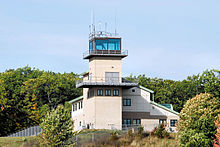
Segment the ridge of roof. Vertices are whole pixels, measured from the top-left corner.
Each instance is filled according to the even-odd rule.
[[[154,93],[154,91],[140,85],[139,84],[139,88],[140,88],[148,92],[153,93]]]
[[[69,101],[68,103],[73,103],[79,100],[83,99],[83,96],[78,96],[80,97],[74,98],[74,99]]]

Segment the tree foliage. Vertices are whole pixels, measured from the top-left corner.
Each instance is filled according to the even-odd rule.
[[[42,135],[45,141],[46,141],[45,143],[51,146],[63,146],[68,145],[72,143],[71,138],[73,138],[74,133],[73,130],[73,122],[71,119],[70,113],[61,105],[58,106],[58,107],[50,112],[48,112],[46,116],[42,119],[42,123],[40,125],[43,130]]]
[[[201,94],[187,101],[180,113],[180,119],[178,123],[179,139],[180,145],[183,146],[213,146],[214,141],[216,132],[216,127],[214,121],[220,112],[220,105],[219,101],[210,94],[206,93],[205,94]]]
[[[154,91],[155,93],[155,102],[163,104],[164,103],[169,103],[173,105],[174,109],[175,110],[179,112],[180,112],[186,102],[186,101],[200,93],[210,93],[214,95],[219,102],[220,100],[220,70],[216,70],[212,69],[214,70],[208,70],[204,71],[200,76],[200,74],[191,76],[189,76],[185,79],[181,81],[177,81],[158,78],[149,78],[144,75],[135,76],[131,75],[126,79],[128,80],[139,83],[141,85]]]
[[[70,100],[81,95],[82,93],[81,89],[75,88],[75,82],[78,78],[77,74],[69,73],[64,73],[64,74],[49,72],[41,71],[37,69],[32,69],[29,67],[25,67],[23,68],[19,68],[15,70],[11,69],[4,72],[0,74],[0,125],[1,127],[0,136],[3,136],[33,125],[38,125],[40,121],[40,118],[44,116],[45,112],[52,108],[56,108],[58,104],[64,104],[65,102]]]

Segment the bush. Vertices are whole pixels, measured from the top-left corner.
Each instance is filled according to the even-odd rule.
[[[215,124],[217,127],[217,133],[215,135],[216,137],[214,146],[217,147],[219,147],[220,145],[220,115],[219,113],[218,118],[215,123]]]
[[[220,104],[218,100],[217,100],[210,94],[204,93],[206,94],[201,94],[187,101],[184,107],[181,111],[179,117],[180,115],[180,119],[177,126],[178,127],[179,141],[181,146],[196,146],[194,147],[201,146],[213,146],[214,140],[215,139],[216,127],[214,123],[214,121],[217,116],[220,112]]]
[[[142,135],[144,131],[144,127],[142,126],[138,126],[138,134],[141,135]]]
[[[115,141],[119,139],[118,134],[115,130],[114,132],[111,132],[110,141]]]
[[[169,133],[165,130],[164,125],[160,124],[156,130],[155,129],[154,135],[159,138],[169,137]]]
[[[71,117],[69,112],[65,110],[63,106],[59,105],[56,109],[57,110],[52,110],[52,111],[47,113],[47,114],[43,119],[42,117],[42,122],[40,125],[43,130],[42,135],[45,141],[45,144],[52,146],[56,146],[67,145],[72,143],[71,138],[73,138],[74,133],[73,132],[73,122],[71,121]]]

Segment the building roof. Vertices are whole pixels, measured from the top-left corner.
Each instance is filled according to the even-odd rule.
[[[166,110],[177,115],[179,115],[179,113],[175,111],[164,106],[153,101],[150,102],[150,103],[156,106]],[[168,104],[171,105],[173,104]]]
[[[159,104],[166,107],[169,109],[173,110],[173,108],[172,104]]]
[[[172,104],[159,104],[153,101],[150,102],[150,103],[161,108],[166,110],[177,115],[179,114],[179,113],[173,110],[173,108]],[[154,91],[151,90],[140,85],[139,84],[139,88],[148,92],[152,93],[153,95]]]
[[[140,85],[139,84],[139,88],[148,92],[153,93],[155,92],[147,88]]]
[[[80,97],[75,98],[72,100],[67,103],[73,103],[82,99],[83,99],[83,96],[78,96]]]

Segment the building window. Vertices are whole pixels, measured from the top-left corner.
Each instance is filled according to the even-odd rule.
[[[73,103],[72,106],[73,111],[75,111],[75,108]]]
[[[111,89],[106,89],[105,92],[105,96],[111,96]]]
[[[81,101],[81,108],[83,108],[83,101]]]
[[[126,126],[130,126],[131,124],[131,119],[123,119],[123,125]]]
[[[80,104],[81,102],[78,103],[78,108],[81,109],[81,105]]]
[[[135,89],[132,89],[132,92],[135,92]]]
[[[114,89],[113,92],[113,96],[119,96],[119,90],[118,89]]]
[[[93,90],[89,90],[88,93],[88,98],[90,98],[94,96],[94,90],[92,89]]]
[[[159,124],[161,124],[165,126],[166,126],[167,122],[167,120],[165,119],[160,119],[159,122]]]
[[[140,125],[141,124],[141,120],[139,119],[133,119],[133,124],[136,125]]]
[[[131,106],[131,99],[123,99],[123,106]]]
[[[97,89],[97,96],[103,96],[103,89]]]
[[[76,111],[77,111],[77,103],[73,105],[73,110]]]
[[[177,120],[170,120],[170,125],[171,127],[175,127],[175,125],[177,122]]]

